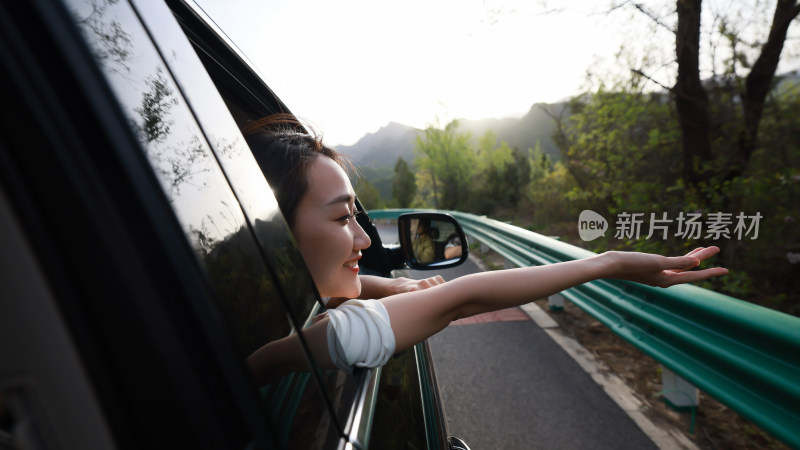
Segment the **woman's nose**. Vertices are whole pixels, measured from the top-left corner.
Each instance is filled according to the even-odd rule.
[[[354,242],[354,250],[360,250],[368,248],[370,246],[371,242],[370,238],[358,222],[354,220],[356,231],[355,229]]]

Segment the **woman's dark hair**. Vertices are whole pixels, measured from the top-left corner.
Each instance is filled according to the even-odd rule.
[[[306,133],[306,127],[296,118],[289,114],[275,114],[249,123],[243,128],[243,133],[264,175],[273,190],[279,206],[290,227],[293,227],[296,208],[308,189],[307,170],[312,161],[321,155],[327,156],[344,168],[349,168],[349,162],[335,150],[324,145],[319,135]]]

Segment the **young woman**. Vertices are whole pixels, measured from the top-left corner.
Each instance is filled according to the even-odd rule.
[[[633,252],[608,252],[584,259],[551,265],[472,274],[446,283],[439,277],[417,282],[411,280],[381,281],[377,278],[360,278],[358,263],[362,250],[370,245],[370,239],[355,220],[355,194],[344,168],[345,163],[335,151],[323,145],[319,139],[296,131],[297,121],[284,116],[269,118],[255,123],[245,131],[256,158],[273,190],[321,296],[351,298],[332,310],[303,332],[316,361],[323,366],[352,370],[352,366],[373,367],[384,364],[394,353],[406,349],[438,332],[456,319],[527,303],[532,299],[545,297],[582,283],[602,278],[622,279],[662,287],[728,274],[727,268],[716,268],[688,271],[719,251],[717,247],[699,248],[680,258]],[[304,369],[305,361],[297,337],[292,336],[264,345],[247,359],[256,380],[267,382],[291,371]],[[367,290],[373,300],[358,300]]]

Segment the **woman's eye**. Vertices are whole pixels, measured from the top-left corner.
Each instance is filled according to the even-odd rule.
[[[364,212],[359,210],[357,210],[353,213],[349,213],[336,219],[336,220],[344,223],[345,224],[349,223],[349,220],[356,217],[362,215],[360,214],[364,214]]]

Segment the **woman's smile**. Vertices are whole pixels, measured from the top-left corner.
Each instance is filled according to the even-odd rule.
[[[344,264],[346,268],[350,269],[353,273],[358,274],[359,271],[358,260],[360,260],[362,256],[359,254],[357,258],[355,258],[352,260],[348,261]]]

